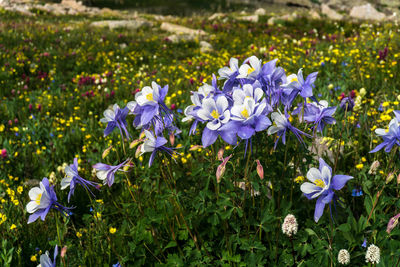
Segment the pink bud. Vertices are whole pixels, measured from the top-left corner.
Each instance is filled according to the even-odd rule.
[[[42,107],[40,103],[38,106],[38,110],[41,111]]]
[[[143,144],[140,144],[137,148],[136,152],[135,153],[135,157],[138,158],[139,158],[139,157],[141,154],[141,148]]]
[[[67,246],[64,246],[61,250],[61,257],[64,258],[67,252]]]
[[[171,104],[171,110],[175,110],[176,109],[176,105],[175,104]]]
[[[32,104],[29,104],[28,108],[30,109],[28,110],[32,110],[33,107]]]
[[[262,181],[264,178],[264,172],[263,167],[258,159],[256,160],[257,166],[257,173]]]
[[[224,149],[225,148],[220,148],[217,154],[218,158],[218,160],[219,160],[223,161],[224,157],[223,159]]]
[[[199,149],[203,148],[202,147],[201,145],[195,145],[189,149],[189,151],[193,151]]]
[[[169,136],[169,139],[172,146],[174,145],[175,140],[175,136],[172,132]]]
[[[387,230],[386,230],[389,235],[390,233],[396,226],[398,224],[398,220],[400,216],[400,213],[390,219],[387,226]]]
[[[217,167],[216,177],[217,179],[217,183],[219,183],[225,171],[225,167],[227,163],[232,156],[232,155],[227,156],[229,157],[224,158],[222,163]]]

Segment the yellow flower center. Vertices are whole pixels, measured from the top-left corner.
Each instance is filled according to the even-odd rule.
[[[318,179],[314,181],[315,185],[319,187],[324,188],[325,186],[325,184],[323,180],[319,179]]]
[[[241,113],[241,114],[244,118],[248,118],[249,116],[247,109],[244,109]]]
[[[297,77],[293,77],[290,81],[290,83],[293,82],[297,82],[298,80],[298,78]]]
[[[154,94],[150,93],[146,95],[146,99],[150,101],[153,101],[153,95]]]
[[[42,194],[41,192],[40,194],[38,194],[35,200],[35,201],[39,206],[40,204],[40,202]]]
[[[248,74],[252,73],[255,69],[251,67],[250,67],[247,72],[247,74]]]
[[[211,112],[211,116],[216,119],[218,119],[220,115],[219,114],[217,110],[214,110]]]

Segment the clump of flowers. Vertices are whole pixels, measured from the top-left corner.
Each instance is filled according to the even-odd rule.
[[[48,251],[46,251],[46,253],[41,255],[40,258],[40,264],[37,266],[44,267],[56,267],[56,258],[58,254],[58,247],[56,244],[54,251],[53,260],[51,260],[50,256]]]
[[[338,254],[338,262],[343,265],[346,265],[350,263],[350,255],[348,251],[349,250],[343,249],[341,249]]]
[[[275,148],[279,139],[285,144],[287,132],[292,132],[300,142],[304,143],[302,136],[312,137],[310,135],[296,128],[291,124],[290,109],[299,95],[305,101],[293,114],[300,114],[304,115],[306,110],[306,121],[312,123],[320,133],[326,124],[331,124],[336,121],[331,117],[337,108],[329,108],[326,101],[318,103],[312,92],[318,72],[311,73],[304,80],[301,68],[297,74],[292,74],[286,77],[284,69],[276,66],[277,59],[262,64],[262,60],[252,56],[243,62],[242,66],[238,66],[238,60],[234,58],[230,59],[229,67],[223,67],[218,72],[221,80],[225,80],[223,87],[219,88],[217,84],[217,78],[213,76],[212,85],[205,84],[198,88],[198,92],[192,92],[191,100],[192,104],[185,109],[185,117],[183,121],[194,120],[190,132],[194,133],[199,123],[206,124],[202,134],[202,141],[203,147],[210,146],[220,137],[229,144],[236,145],[238,136],[245,144],[246,148],[256,133],[268,129],[268,135],[277,134],[278,137],[275,142]],[[311,98],[316,103],[310,104],[306,103],[305,98]],[[280,111],[279,107],[284,110],[284,114]]]
[[[298,224],[295,216],[291,214],[288,214],[285,218],[283,223],[282,226],[282,232],[286,235],[290,237],[297,234],[298,226]]]
[[[376,245],[372,244],[368,247],[365,258],[367,263],[378,264],[380,261],[380,249]]]

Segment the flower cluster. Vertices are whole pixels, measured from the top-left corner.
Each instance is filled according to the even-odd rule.
[[[202,133],[202,143],[204,148],[215,142],[219,136],[226,142],[233,145],[237,145],[237,137],[244,141],[247,149],[248,143],[256,133],[268,129],[268,134],[278,134],[275,146],[281,137],[284,144],[286,140],[286,132],[290,131],[303,143],[302,136],[311,136],[296,128],[291,124],[289,112],[298,95],[305,101],[291,114],[301,114],[300,121],[304,118],[308,123],[313,123],[316,129],[321,132],[326,124],[331,124],[335,122],[332,116],[336,109],[335,107],[330,108],[325,100],[318,103],[312,91],[318,73],[312,73],[304,80],[301,68],[297,74],[286,75],[284,69],[276,66],[277,58],[264,64],[256,56],[251,56],[239,67],[237,58],[230,58],[229,67],[223,67],[218,71],[220,80],[225,80],[222,88],[217,87],[217,78],[213,76],[212,85],[205,84],[198,88],[198,92],[193,92],[191,97],[192,105],[186,107],[183,121],[194,120],[190,131],[192,135],[195,131],[198,123],[207,123]],[[314,103],[307,103],[306,98],[313,99]],[[280,112],[280,107],[284,109],[284,114]]]
[[[298,228],[298,224],[295,216],[291,214],[288,214],[285,218],[283,223],[282,226],[282,232],[286,235],[290,237],[294,235],[296,235]]]

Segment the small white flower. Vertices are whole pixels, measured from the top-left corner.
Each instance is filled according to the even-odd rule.
[[[380,250],[376,245],[372,244],[368,247],[365,258],[367,263],[369,262],[373,264],[378,264],[380,261]]]
[[[338,262],[343,265],[346,265],[350,263],[350,256],[349,252],[345,249],[341,249],[338,254]]]
[[[291,214],[288,214],[285,218],[283,223],[282,226],[282,232],[288,236],[291,237],[291,236],[296,234],[298,229],[298,224],[295,216]]]

